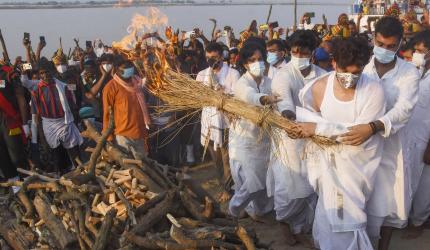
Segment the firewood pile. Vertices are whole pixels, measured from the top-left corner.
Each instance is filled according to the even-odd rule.
[[[88,121],[83,136],[97,142],[96,148],[86,148],[91,154],[90,160],[69,173],[57,178],[41,172],[18,169],[22,174],[28,176],[24,181],[19,181],[0,183],[0,187],[6,188],[19,185],[21,191],[0,202],[0,244],[2,249],[101,249],[258,249],[255,234],[238,225],[237,221],[226,218],[217,205],[194,180],[190,178],[184,170],[161,165],[148,158],[138,160],[109,143],[107,139],[113,129],[113,122],[109,123],[109,128],[101,135],[97,130]]]

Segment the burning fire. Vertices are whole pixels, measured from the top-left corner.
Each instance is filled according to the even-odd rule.
[[[123,50],[133,50],[136,46],[139,41],[139,37],[146,33],[157,32],[161,34],[161,31],[165,29],[168,24],[168,17],[157,8],[153,7],[149,7],[145,15],[137,14],[134,15],[129,26],[128,25],[127,31],[128,35],[124,36],[119,42],[113,42],[112,45],[115,48]]]

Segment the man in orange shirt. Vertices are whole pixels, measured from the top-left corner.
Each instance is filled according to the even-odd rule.
[[[141,159],[147,154],[148,150],[146,142],[148,135],[147,131],[151,122],[144,95],[143,88],[142,79],[136,75],[134,65],[129,61],[124,61],[119,63],[118,68],[112,80],[108,82],[103,91],[103,130],[107,129],[109,122],[109,107],[112,107],[114,114],[114,121],[115,127],[113,135],[110,140],[114,139],[117,145],[121,147],[125,151],[131,152],[136,159]]]

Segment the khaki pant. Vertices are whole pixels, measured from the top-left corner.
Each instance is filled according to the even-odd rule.
[[[139,160],[143,160],[146,157],[147,153],[146,149],[145,140],[143,139],[131,139],[120,135],[116,135],[115,137],[115,141],[116,143],[124,152],[131,153],[135,159]]]

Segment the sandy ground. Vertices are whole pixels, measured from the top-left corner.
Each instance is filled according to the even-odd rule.
[[[259,241],[262,245],[267,246],[272,250],[303,250],[308,249],[299,244],[294,246],[288,246],[285,241],[281,228],[275,220],[273,215],[268,215],[264,218],[264,222],[255,222],[249,218],[240,220],[240,223],[248,229],[253,229],[256,233]],[[412,240],[401,239],[405,230],[398,230],[394,232],[392,241],[390,245],[390,250],[430,250],[430,227],[427,227],[419,238]],[[193,178],[200,180],[203,187],[215,200],[218,194],[222,189],[216,177],[216,173],[213,165],[205,164],[207,166],[203,166],[194,168],[189,172]],[[224,208],[227,204],[223,204]]]

